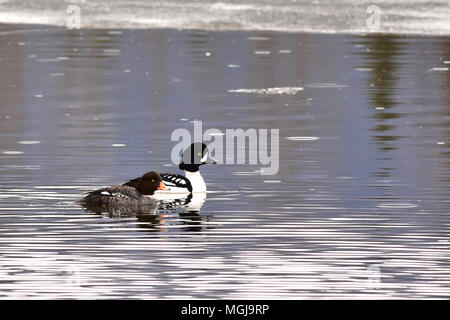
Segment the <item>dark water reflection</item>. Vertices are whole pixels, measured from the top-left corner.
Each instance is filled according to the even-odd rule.
[[[4,298],[90,298],[109,297],[132,298],[420,298],[449,296],[449,164],[450,40],[445,37],[352,36],[245,32],[215,32],[162,30],[116,31],[101,30],[80,32],[54,29],[19,31],[10,26],[0,33],[0,87],[2,94],[0,101],[0,296]],[[274,176],[258,175],[259,166],[221,165],[206,168],[204,175],[210,192],[199,212],[182,208],[125,216],[85,211],[73,202],[84,192],[102,186],[116,184],[149,170],[177,171],[170,161],[170,135],[175,128],[191,129],[191,120],[202,119],[204,128],[280,128],[280,172]],[[233,93],[228,90],[273,87],[304,87],[300,93],[279,95]]]

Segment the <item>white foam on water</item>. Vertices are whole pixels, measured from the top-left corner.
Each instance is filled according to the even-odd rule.
[[[79,185],[68,185],[64,186],[50,185],[44,185],[42,186],[35,186],[32,188],[37,189],[77,189],[84,188],[87,186]],[[89,188],[91,188],[90,185]]]
[[[446,67],[435,67],[430,70],[432,71],[447,71],[450,69]]]
[[[16,142],[19,144],[30,145],[36,144],[40,144],[40,141],[33,141],[29,140],[31,141],[20,141]]]
[[[268,51],[264,51],[263,50],[259,51],[254,51],[254,54],[259,55],[268,55],[272,52]]]
[[[37,60],[39,62],[59,62],[60,60],[56,58],[42,58]]]
[[[382,203],[377,205],[378,208],[388,208],[393,209],[414,208],[418,207],[418,205],[410,203]]]
[[[103,52],[106,53],[119,53],[122,51],[119,49],[115,49],[110,48],[106,49],[103,49]]]
[[[125,144],[112,144],[112,147],[124,147],[127,145]]]
[[[272,95],[279,94],[279,95],[288,94],[293,95],[303,90],[305,88],[299,87],[276,87],[272,88],[251,89],[236,89],[228,90],[228,92],[237,93],[247,93],[266,94]]]
[[[319,137],[313,137],[303,136],[299,136],[297,137],[288,137],[285,139],[296,141],[312,141],[319,140]]]
[[[244,176],[249,175],[253,175],[260,174],[260,170],[253,170],[255,171],[251,171],[245,172],[244,171],[238,172],[233,172],[233,175]]]
[[[256,36],[250,36],[252,37],[247,37],[248,40],[255,41],[266,41],[270,40],[270,37]]]
[[[17,155],[22,154],[25,152],[19,151],[15,151],[11,150],[9,151],[3,151],[3,154],[8,155]]]

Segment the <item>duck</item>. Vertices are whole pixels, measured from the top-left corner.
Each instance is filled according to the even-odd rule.
[[[159,174],[154,171],[146,173],[139,178],[136,187],[132,187],[124,185],[117,185],[99,189],[94,191],[88,192],[86,196],[79,200],[79,203],[92,210],[96,208],[112,210],[119,208],[141,209],[144,206],[157,206],[158,200],[154,195],[156,190],[167,190]]]
[[[159,199],[172,199],[178,197],[186,196],[193,193],[202,193],[206,194],[207,190],[206,184],[200,172],[200,166],[207,164],[215,164],[218,162],[211,157],[208,147],[203,143],[198,142],[196,143],[192,143],[183,153],[179,165],[179,169],[184,171],[185,176],[174,173],[159,173],[160,176],[166,188],[165,190],[156,192],[155,196]],[[136,188],[140,178],[135,178],[123,183],[122,186],[127,186]]]

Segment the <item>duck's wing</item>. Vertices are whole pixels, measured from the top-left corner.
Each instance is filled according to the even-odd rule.
[[[161,173],[160,175],[163,182],[165,186],[169,187],[178,188],[182,188],[188,190],[191,194],[192,190],[192,186],[190,180],[185,177],[181,175],[173,173]]]
[[[78,202],[81,206],[90,211],[98,213],[107,212],[113,213],[111,212],[136,213],[141,209],[141,202],[140,204],[141,197],[140,193],[134,188],[127,186],[113,186],[111,187],[103,188],[89,192],[81,199]]]
[[[86,202],[93,200],[95,200],[107,202],[111,199],[122,198],[136,199],[136,200],[140,199],[140,195],[135,188],[122,186],[114,186],[108,187],[92,191],[87,193],[85,197],[80,200]]]

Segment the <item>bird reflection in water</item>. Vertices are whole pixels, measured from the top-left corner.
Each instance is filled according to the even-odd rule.
[[[208,227],[204,222],[209,221],[210,217],[205,215],[199,215],[200,210],[204,203],[206,199],[206,193],[195,193],[190,195],[191,199],[184,207],[184,211],[179,213],[181,220],[186,226],[183,230],[190,231],[194,231],[198,232],[205,231]]]
[[[210,216],[200,215],[200,211],[202,207],[206,200],[206,192],[190,193],[181,205],[176,202],[178,201],[163,202],[160,204],[162,209],[170,211],[176,208],[180,218],[179,222],[183,224],[183,228],[180,230],[188,231],[192,231],[199,232],[204,231],[209,228],[204,222],[210,221]]]
[[[174,212],[178,213],[180,219],[178,220],[182,225],[180,229],[187,231],[205,231],[207,228],[204,222],[209,221],[210,217],[200,215],[200,211],[206,199],[206,193],[195,193],[189,195],[185,198],[170,200],[164,200],[150,204],[131,205],[119,207],[117,206],[111,207],[107,205],[88,205],[81,203],[81,205],[86,211],[95,213],[104,216],[105,214],[110,218],[125,218],[136,217],[139,227],[144,228],[148,231],[168,231],[164,226],[169,219],[173,221],[170,217]]]

